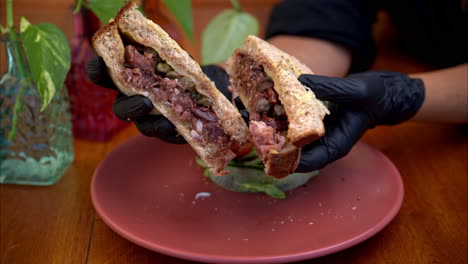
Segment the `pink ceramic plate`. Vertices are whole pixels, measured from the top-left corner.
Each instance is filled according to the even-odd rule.
[[[305,186],[288,193],[286,200],[278,200],[262,194],[251,194],[230,192],[206,181],[194,161],[195,153],[186,145],[171,145],[154,139],[137,136],[118,147],[106,157],[95,172],[92,184],[92,200],[98,213],[109,227],[125,238],[143,247],[167,255],[197,261],[217,263],[268,263],[297,261],[330,254],[350,247],[374,235],[389,223],[399,210],[403,197],[402,181],[394,165],[382,153],[363,143],[358,143],[347,157],[325,168]],[[210,196],[195,198],[199,192],[208,192]]]

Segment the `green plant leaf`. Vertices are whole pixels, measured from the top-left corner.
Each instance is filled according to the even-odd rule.
[[[166,5],[175,18],[192,42],[193,40],[193,18],[192,11],[191,0],[162,0]]]
[[[86,2],[82,3],[89,9],[100,19],[102,23],[106,24],[108,23],[110,19],[115,17],[119,10],[124,4],[127,0],[89,0],[86,4]]]
[[[0,25],[0,33],[2,33],[3,34],[8,32],[9,31],[8,28],[7,28],[2,25]]]
[[[257,35],[259,27],[257,20],[251,15],[247,13],[237,11],[232,9],[224,11],[218,15],[208,24],[203,33],[202,38],[202,63],[205,65],[218,63],[224,61],[233,53],[235,49],[240,47],[248,35]]]
[[[58,90],[62,88],[67,74],[70,67],[70,48],[67,40],[64,34],[59,28],[52,24],[48,23],[41,23],[37,25],[32,25],[26,18],[22,17],[20,23],[20,28],[24,49],[32,74],[40,95],[42,104],[41,111],[48,105]]]

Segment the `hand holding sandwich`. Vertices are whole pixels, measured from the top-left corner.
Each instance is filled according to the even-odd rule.
[[[324,121],[326,132],[320,139],[303,147],[300,162],[296,170],[298,172],[307,172],[322,168],[328,164],[346,155],[367,129],[383,124],[396,124],[407,120],[415,114],[424,100],[424,85],[419,79],[412,79],[402,73],[384,72],[366,72],[351,75],[346,78],[334,78],[309,74],[304,74],[299,77],[299,81],[312,89],[317,98],[331,103],[331,113]],[[127,96],[120,93],[116,100],[113,109],[116,116],[123,120],[132,120],[141,133],[147,136],[156,137],[171,143],[186,143],[183,137],[179,136],[174,126],[168,119],[161,115],[149,115],[154,107],[149,98],[139,95]],[[117,89],[108,74],[105,63],[99,57],[88,63],[88,75],[92,81],[107,88]],[[229,77],[223,68],[211,65],[202,67],[204,73],[215,82],[216,86],[229,100],[231,95],[227,88],[229,84]]]
[[[304,147],[302,153],[300,162],[296,171],[301,172],[307,172],[322,168],[328,164],[346,155],[352,147],[367,130],[378,125],[394,125],[405,121],[414,116],[424,102],[425,92],[424,84],[421,80],[411,78],[402,73],[381,71],[370,71],[365,73],[352,74],[345,78],[335,78],[316,75],[303,74],[298,78],[302,83],[312,89],[317,98],[331,103],[330,114],[323,120],[327,131],[320,139]]]
[[[126,121],[133,121],[138,130],[145,136],[156,137],[170,143],[178,144],[182,144],[186,143],[185,139],[178,135],[174,125],[168,119],[161,115],[149,115],[154,107],[151,101],[147,97],[139,95],[127,96],[120,92],[119,93],[113,106],[113,113],[120,119]],[[103,87],[111,89],[118,90],[108,74],[107,68],[101,57],[95,57],[88,62],[87,68],[88,76],[91,81]],[[228,89],[229,81],[229,77],[223,68],[215,65],[201,66],[204,73],[214,82],[216,86],[227,98],[231,99],[231,93]]]

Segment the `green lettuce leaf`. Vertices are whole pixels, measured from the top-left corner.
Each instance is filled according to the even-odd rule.
[[[263,192],[272,197],[280,199],[284,199],[285,197],[285,193],[280,189],[279,188],[272,184],[266,184],[256,183],[252,182],[252,183],[245,182],[245,183],[240,184],[241,189],[242,189],[246,192]]]
[[[22,17],[20,23],[20,28],[25,54],[27,58],[32,75],[37,87],[41,98],[41,111],[48,105],[56,93],[63,87],[66,76],[70,68],[71,59],[70,48],[67,40],[64,34],[59,28],[52,24],[48,23],[41,23],[33,26],[26,18]]]
[[[292,190],[304,184],[319,173],[317,170],[309,173],[295,173],[283,178],[279,179],[266,175],[263,169],[264,167],[263,163],[256,153],[254,148],[250,153],[240,158],[235,159],[229,163],[227,168],[230,172],[229,174],[221,176],[215,176],[211,174],[206,164],[199,158],[196,160],[197,164],[204,168],[205,168],[204,175],[209,178],[212,182],[226,189],[237,192],[262,192],[275,198],[282,199],[286,196],[284,192],[287,191]]]

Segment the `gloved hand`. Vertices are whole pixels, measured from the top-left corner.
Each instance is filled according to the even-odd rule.
[[[410,119],[419,109],[424,101],[425,91],[423,82],[418,79],[413,79],[402,73],[383,71],[370,71],[351,75],[346,78],[336,78],[305,74],[298,77],[301,83],[312,89],[318,99],[330,102],[330,115],[325,117],[324,122],[326,130],[325,135],[318,140],[303,147],[300,162],[296,172],[308,172],[325,167],[328,164],[346,155],[365,132],[369,129],[379,125],[394,125]]]
[[[185,139],[177,133],[174,126],[168,119],[161,115],[148,115],[153,109],[153,103],[147,98],[141,95],[127,96],[119,92],[113,106],[113,113],[120,119],[126,121],[132,120],[137,128],[143,135],[151,137],[156,137],[168,142],[178,144],[186,143]],[[87,69],[89,79],[99,85],[108,88],[118,90],[108,74],[106,66],[101,57],[95,57],[88,62]],[[214,65],[202,66],[202,70],[210,79],[214,81],[217,88],[229,99],[233,96],[227,88],[229,85],[229,77],[223,68]]]

